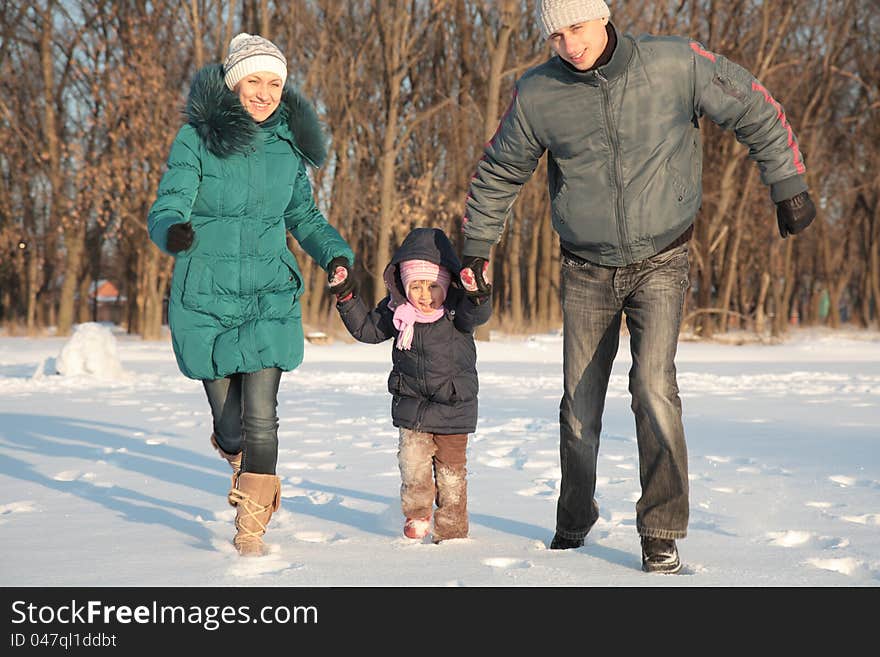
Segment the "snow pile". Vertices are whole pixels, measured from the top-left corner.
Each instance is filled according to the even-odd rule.
[[[88,375],[107,379],[119,378],[125,374],[119,358],[116,340],[109,328],[98,323],[84,323],[75,327],[73,334],[63,347],[56,361],[57,373],[66,376]]]

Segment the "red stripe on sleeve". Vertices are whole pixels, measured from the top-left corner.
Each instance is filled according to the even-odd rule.
[[[782,125],[787,130],[789,149],[792,151],[794,163],[797,173],[802,174],[805,172],[805,166],[797,143],[794,138],[793,132],[782,108],[766,89],[755,80],[752,84],[752,89],[761,93],[767,103],[771,104],[776,111],[777,117]]]
[[[716,62],[716,57],[713,53],[708,51],[704,49],[696,42],[690,42],[690,46],[692,50],[698,54],[708,59],[713,62]]]

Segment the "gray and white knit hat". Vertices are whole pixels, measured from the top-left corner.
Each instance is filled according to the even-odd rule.
[[[547,39],[553,33],[561,29],[575,24],[610,17],[610,11],[606,3],[602,0],[540,0],[538,15],[543,38]]]
[[[253,35],[246,33],[239,33],[231,40],[227,57],[224,63],[224,79],[226,85],[231,91],[241,79],[250,74],[262,71],[267,71],[277,74],[285,83],[287,78],[287,65],[285,57],[278,48],[270,41],[258,35]]]

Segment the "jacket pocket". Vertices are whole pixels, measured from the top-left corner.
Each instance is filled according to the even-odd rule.
[[[449,403],[466,402],[476,399],[478,392],[478,383],[476,377],[460,377],[453,377],[451,381],[451,391]]]
[[[389,393],[396,396],[400,395],[400,376],[397,372],[393,371],[389,373],[387,384],[387,388]]]
[[[421,399],[423,396],[418,389],[410,377],[408,377],[393,369],[388,377],[388,391],[395,396]]]
[[[241,306],[239,297],[235,289],[238,283],[237,274],[237,266],[223,261],[210,262],[196,258],[189,258],[183,280],[181,301],[184,308],[214,317],[222,326],[229,327],[237,325],[241,320]],[[215,270],[218,266],[224,269],[219,279],[226,281],[222,287],[217,284],[218,276]]]
[[[673,201],[679,204],[686,204],[690,202],[695,194],[695,186],[688,176],[683,174],[667,159],[666,166],[666,170],[673,196]]]
[[[266,319],[279,319],[291,316],[296,302],[303,292],[303,286],[302,277],[295,259],[291,253],[285,249],[278,258],[269,265],[271,274],[267,278],[266,285],[262,287],[258,295],[260,312],[260,317]]]

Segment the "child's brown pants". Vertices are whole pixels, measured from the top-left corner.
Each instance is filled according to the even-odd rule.
[[[466,463],[467,434],[435,434],[415,431],[401,428],[398,455],[401,478],[401,503],[403,514],[408,518],[422,518],[430,516],[434,502],[438,505],[434,517],[433,541],[466,537],[468,533]]]

